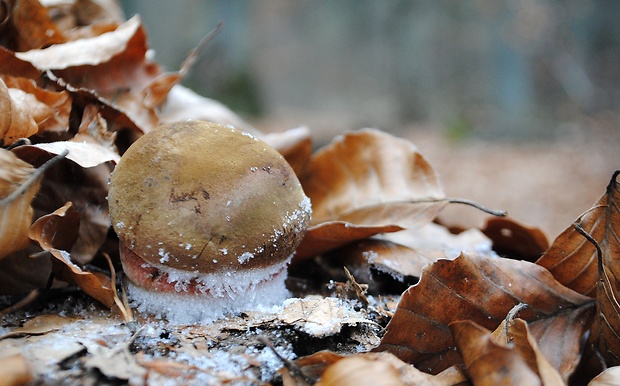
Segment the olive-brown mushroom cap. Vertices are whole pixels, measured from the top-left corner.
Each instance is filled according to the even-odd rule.
[[[188,121],[163,125],[141,137],[124,154],[112,175],[109,190],[110,215],[112,223],[121,243],[148,262],[181,270],[206,274],[267,267],[285,262],[294,251],[304,234],[311,215],[310,203],[292,169],[278,152],[262,141],[251,135],[230,127],[203,121]]]

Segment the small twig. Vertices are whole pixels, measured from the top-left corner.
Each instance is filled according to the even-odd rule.
[[[0,317],[4,316],[26,306],[34,301],[39,295],[39,291],[38,289],[34,289],[25,297],[16,303],[11,306],[8,307],[3,310],[0,310]]]
[[[526,308],[528,307],[528,305],[522,302],[520,302],[511,309],[508,313],[505,319],[505,327],[506,343],[509,344],[513,341],[509,337],[509,327],[510,325],[514,320],[518,314],[520,312]]]
[[[347,286],[350,286],[355,292],[357,297],[367,306],[369,305],[368,299],[365,295],[368,289],[368,284],[358,284],[354,277],[346,267],[343,268],[347,277]]]
[[[10,194],[4,198],[0,200],[0,206],[3,206],[9,204],[15,200],[20,196],[32,185],[37,182],[40,176],[44,173],[52,166],[59,161],[65,158],[69,151],[65,149],[63,152],[55,156],[36,169],[34,171],[19,187]]]

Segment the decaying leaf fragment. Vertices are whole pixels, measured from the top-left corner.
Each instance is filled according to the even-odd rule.
[[[437,176],[429,164],[412,143],[373,129],[367,129],[345,134],[314,154],[300,175],[300,181],[313,206],[313,221],[296,255],[298,259],[316,255],[356,240],[364,239],[375,234],[419,227],[433,220],[447,202]]]
[[[285,324],[295,325],[303,331],[312,336],[319,337],[324,337],[338,333],[344,325],[355,325],[359,323],[372,323],[371,321],[362,317],[357,313],[347,307],[343,306],[342,301],[335,298],[325,298],[318,296],[310,296],[302,299],[298,298],[287,299],[284,303],[282,312],[278,316],[279,321]]]
[[[487,329],[496,329],[510,309],[520,302],[527,304],[528,308],[521,312],[520,316],[528,321],[555,317],[565,309],[574,309],[591,304],[591,299],[562,286],[544,268],[528,262],[474,255],[462,254],[454,260],[440,260],[424,269],[419,283],[409,288],[403,295],[385,334],[377,350],[390,352],[424,371],[435,373],[461,361],[454,344],[448,325],[458,320],[469,320]]]

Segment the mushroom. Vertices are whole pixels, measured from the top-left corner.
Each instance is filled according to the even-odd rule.
[[[293,170],[278,152],[256,137],[233,127],[202,121],[188,121],[162,125],[138,139],[123,155],[111,176],[109,188],[109,203],[112,226],[119,238],[121,262],[128,281],[129,296],[139,311],[153,314],[177,324],[213,321],[227,314],[279,304],[289,296],[285,286],[288,263],[304,235],[311,216],[311,204]]]

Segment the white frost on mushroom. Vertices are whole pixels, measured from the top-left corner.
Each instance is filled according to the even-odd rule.
[[[282,304],[290,295],[285,285],[287,270],[291,257],[284,264],[263,268],[257,268],[245,271],[240,270],[235,272],[214,273],[203,275],[196,273],[182,271],[159,265],[155,266],[168,274],[168,281],[174,284],[176,293],[148,291],[129,282],[128,288],[132,304],[140,312],[150,313],[160,318],[164,318],[173,324],[210,323],[226,315],[269,307]],[[192,294],[187,292],[191,282],[197,283],[196,288],[203,294]]]

